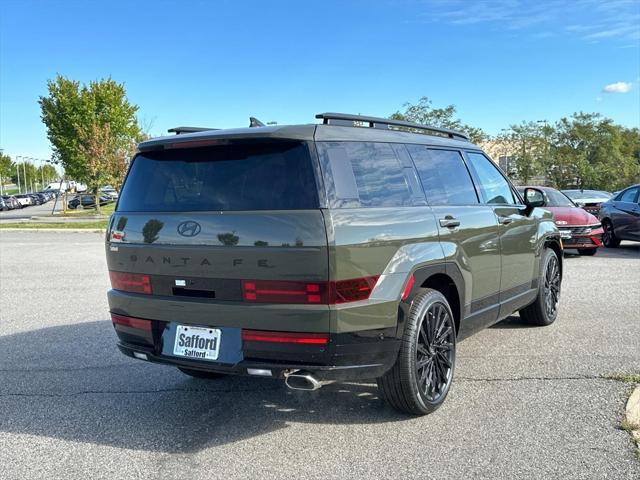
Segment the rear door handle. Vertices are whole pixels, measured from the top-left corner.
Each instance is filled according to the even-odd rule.
[[[513,222],[513,219],[509,217],[505,217],[502,216],[498,217],[498,219],[499,223],[503,225],[507,225]]]
[[[441,227],[454,228],[460,226],[460,221],[454,217],[449,215],[448,215],[443,218],[439,219],[439,223]]]

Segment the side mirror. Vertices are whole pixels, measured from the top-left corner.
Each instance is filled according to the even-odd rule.
[[[524,199],[525,205],[529,211],[530,211],[537,207],[542,207],[546,204],[543,193],[540,189],[527,187],[524,191]]]

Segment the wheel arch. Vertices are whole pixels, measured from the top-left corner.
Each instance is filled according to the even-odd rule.
[[[410,274],[414,280],[413,286],[407,299],[400,303],[409,308],[414,298],[422,289],[429,288],[438,291],[444,295],[450,306],[453,314],[456,331],[456,335],[459,333],[464,311],[464,288],[462,276],[456,265],[444,262],[438,264],[419,267]]]
[[[560,275],[562,279],[563,273],[563,249],[559,239],[555,237],[551,237],[546,239],[544,244],[544,248],[549,248],[553,250],[556,254],[558,259],[560,271]]]

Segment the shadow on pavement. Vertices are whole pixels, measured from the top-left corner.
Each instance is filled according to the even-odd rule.
[[[379,398],[375,384],[344,383],[328,385],[315,392],[294,392],[286,389],[282,381],[256,378],[230,377],[217,380],[198,380],[187,377],[171,367],[150,364],[125,357],[116,350],[114,334],[108,320],[48,328],[0,337],[0,431],[57,438],[70,441],[90,443],[124,448],[176,453],[188,453],[249,438],[288,427],[289,422],[324,424],[363,424],[401,421],[410,419],[386,407]]]
[[[640,242],[623,241],[617,248],[600,247],[594,257],[585,257],[588,258],[597,258],[601,257],[610,258],[616,258],[631,259],[633,258],[640,259]],[[574,249],[565,249],[564,258],[571,260],[583,257]]]
[[[488,328],[493,329],[510,329],[533,328],[540,328],[526,322],[520,317],[516,315],[512,315]]]

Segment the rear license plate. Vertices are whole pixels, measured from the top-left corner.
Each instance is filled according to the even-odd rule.
[[[217,361],[220,352],[221,330],[213,328],[177,325],[173,354],[179,356],[196,359]]]

